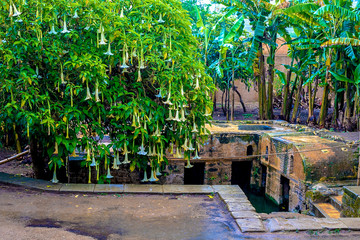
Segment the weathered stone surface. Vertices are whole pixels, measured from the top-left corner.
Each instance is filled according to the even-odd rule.
[[[93,192],[95,187],[95,184],[63,184],[63,185],[60,189],[61,192]]]
[[[343,222],[338,219],[324,218],[315,218],[315,221],[321,225],[321,227],[327,229],[331,230],[336,229],[348,229],[348,228]]]
[[[213,185],[214,190],[217,192],[221,192],[225,193],[226,192],[228,194],[244,194],[240,187],[237,185]]]
[[[241,197],[237,198],[231,197],[233,198],[225,198],[223,201],[226,203],[250,203],[248,199],[245,197]]]
[[[288,219],[288,222],[294,226],[296,230],[301,230],[299,231],[306,230],[321,230],[322,228],[322,227],[318,222],[317,223],[313,217],[312,219],[306,218],[301,218],[297,219]]]
[[[255,208],[249,203],[228,203],[227,206],[228,210],[232,212],[241,211],[255,211]]]
[[[348,229],[353,230],[360,230],[360,218],[339,218],[339,220],[345,224],[348,228]]]
[[[232,214],[233,218],[238,219],[251,219],[253,218],[260,219],[259,213],[258,215],[255,211],[237,211],[235,212],[231,212],[231,216]]]
[[[243,194],[230,194],[219,192],[218,193],[220,197],[224,202],[225,199],[232,198],[246,198],[246,195],[242,193]]]
[[[124,193],[163,193],[163,186],[161,185],[150,185],[146,184],[142,185],[130,184],[125,184],[124,189]]]
[[[243,233],[248,232],[264,232],[266,231],[264,227],[263,222],[259,219],[254,218],[250,219],[236,219],[236,223],[237,223],[240,229]]]
[[[298,231],[313,230],[321,230],[322,228],[321,224],[318,223],[315,219],[316,218],[306,218],[292,219],[276,218],[272,218],[268,220],[266,225],[268,230],[271,232],[282,231],[295,231],[300,230]]]
[[[271,218],[267,220],[265,225],[268,230],[268,231],[272,232],[283,231],[284,229],[283,225],[281,224],[280,223],[277,219],[278,218]]]
[[[124,185],[120,184],[96,184],[94,190],[95,193],[107,192],[114,193],[122,193],[124,190]]]
[[[209,194],[214,192],[214,190],[211,186],[207,185],[163,185],[164,193],[184,194],[188,193],[197,194]]]

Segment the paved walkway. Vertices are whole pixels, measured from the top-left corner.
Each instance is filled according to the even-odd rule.
[[[242,233],[249,233],[247,232],[257,233],[287,231],[295,231],[293,232],[304,231],[343,230],[353,230],[360,231],[360,218],[341,218],[337,219],[325,218],[310,218],[306,216],[303,218],[289,219],[278,217],[263,220],[251,204],[242,190],[236,185],[144,185],[125,184],[121,185],[89,184],[53,184],[47,181],[23,177],[0,172],[0,182],[10,184],[41,190],[53,192],[103,193],[135,193],[158,194],[217,194],[225,204],[230,213],[235,220]]]

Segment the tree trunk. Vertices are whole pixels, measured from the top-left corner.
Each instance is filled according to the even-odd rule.
[[[269,64],[268,74],[269,74],[268,86],[267,99],[267,108],[266,115],[267,119],[273,119],[273,90],[274,74],[275,56],[275,49],[272,45],[270,48],[270,54],[269,56],[271,64]]]
[[[265,65],[264,56],[261,50],[261,62],[260,60],[261,66],[260,70],[261,78],[261,85],[260,85],[262,89],[261,93],[263,94],[261,96],[262,100],[262,116],[261,120],[264,120],[266,117],[266,105],[267,107],[266,100],[266,82],[265,69]]]
[[[291,92],[287,102],[287,104],[285,118],[286,121],[289,121],[290,117],[290,114],[292,106],[293,101],[293,97],[297,84],[298,78],[300,77],[296,76]]]
[[[296,122],[296,118],[297,116],[300,103],[301,98],[301,94],[303,81],[303,77],[300,77],[300,80],[296,95],[296,97],[293,110],[292,115],[291,122]]]
[[[283,100],[281,112],[281,114],[285,120],[286,111],[286,108],[288,100],[289,90],[289,86],[291,79],[291,71],[289,71],[291,70],[287,71],[286,83],[284,87]]]
[[[232,97],[231,112],[231,121],[234,121],[234,117],[235,103],[235,90],[234,92],[235,86],[234,71],[234,67],[232,70]]]
[[[38,140],[37,138],[32,136],[30,140],[30,149],[31,155],[34,174],[35,174],[35,178],[48,180],[51,178],[51,174],[48,168],[48,163],[49,159],[48,154],[47,154],[45,145]]]
[[[326,126],[325,125],[325,120],[327,115],[328,107],[328,98],[329,86],[327,83],[324,88],[324,92],[323,94],[321,107],[319,119],[319,125],[322,127]]]
[[[246,108],[241,96],[241,95],[238,91],[236,87],[235,89],[234,89],[237,94],[238,94],[240,101],[241,104],[244,112],[246,112]]]
[[[13,123],[13,126],[15,141],[17,153],[21,153],[22,152],[21,145],[18,133],[17,132],[15,123]]]

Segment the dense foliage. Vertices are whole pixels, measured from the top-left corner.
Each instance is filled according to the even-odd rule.
[[[205,137],[206,133],[204,126],[211,116],[212,103],[209,96],[214,90],[212,80],[206,73],[197,50],[197,40],[192,36],[188,16],[178,1],[174,0],[163,1],[155,0],[116,1],[84,0],[71,1],[65,0],[7,0],[0,3],[0,104],[0,131],[6,135],[14,135],[16,140],[28,137],[37,177],[44,177],[42,160],[47,158],[50,168],[56,169],[66,164],[69,154],[75,154],[75,149],[85,153],[85,162],[87,167],[105,168],[109,172],[111,166],[114,170],[121,164],[119,154],[124,156],[124,164],[129,163],[132,171],[135,167],[144,168],[150,163],[153,170],[167,162],[165,149],[169,149],[178,158],[184,157],[188,160]],[[110,138],[111,145],[98,144],[107,134]]]

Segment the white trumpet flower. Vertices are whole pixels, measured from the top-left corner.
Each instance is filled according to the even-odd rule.
[[[93,167],[95,166],[95,168],[97,164],[96,163],[95,158],[93,153],[92,158],[92,164],[91,162],[90,166]]]
[[[163,97],[161,92],[161,88],[160,88],[159,92],[156,96],[155,94],[155,97],[162,98]]]
[[[199,78],[196,78],[196,82],[195,89],[200,89],[199,80]]]
[[[54,168],[53,177],[51,181],[53,183],[57,183],[60,181],[57,179],[56,172],[56,165],[54,165]]]
[[[170,121],[174,119],[172,115],[172,111],[170,108],[169,113],[169,117],[165,120]]]
[[[106,45],[106,41],[103,29],[101,33],[101,38],[99,44],[100,45]]]
[[[178,158],[182,158],[183,157],[180,152],[178,146],[176,149],[176,153],[175,157]]]
[[[151,150],[151,146],[149,144],[148,151],[147,157],[148,156],[153,156],[153,154]]]
[[[198,151],[196,148],[195,155],[193,158],[194,160],[199,159],[200,159],[202,158],[198,156]]]
[[[180,122],[181,120],[179,118],[179,111],[177,108],[176,113],[176,115],[174,119],[172,120]]]
[[[52,34],[56,35],[57,33],[55,30],[55,28],[54,23],[51,28],[51,32],[50,30],[49,34]]]
[[[180,121],[185,122],[186,121],[184,108],[182,108],[181,111],[181,116]]]
[[[188,150],[190,151],[194,151],[195,149],[192,144],[192,142],[190,139],[189,144]]]
[[[149,180],[147,176],[147,173],[145,168],[144,173],[144,178],[140,181],[143,182],[148,182]]]
[[[198,131],[196,125],[195,120],[194,118],[193,127],[193,128],[191,132],[194,133],[198,133]]]
[[[156,176],[161,176],[162,175],[160,171],[160,168],[158,166],[156,169]]]
[[[113,162],[112,169],[118,170],[119,168],[116,160],[116,156],[114,156]]]
[[[120,14],[120,18],[124,18],[125,17],[124,14],[124,9],[123,7]]]
[[[139,148],[140,151],[136,154],[140,155],[147,155],[147,152],[145,152],[145,149],[143,141],[142,142],[142,143],[140,147]]]
[[[13,6],[13,13],[12,17],[16,17],[22,14],[21,13],[21,12],[17,10],[16,6],[15,5],[14,3]]]
[[[113,178],[113,177],[110,172],[110,168],[109,166],[107,170],[107,174],[106,178],[109,179]]]
[[[167,100],[164,102],[163,103],[171,106],[172,105],[174,104],[170,101],[171,94],[171,90],[169,88],[169,92]]]
[[[10,3],[9,12],[9,17],[12,17],[13,15],[14,14],[12,5]]]
[[[158,21],[158,23],[161,23],[159,24],[166,22],[162,19],[162,15],[161,13]]]
[[[154,171],[152,167],[151,172],[151,176],[148,180],[151,182],[159,181],[160,180],[156,178],[154,172],[155,174],[155,169]]]
[[[119,151],[116,151],[116,163],[118,166],[122,164],[121,163],[119,159]]]
[[[188,157],[187,159],[187,166],[186,164],[185,168],[191,168],[194,166],[190,164],[190,161]]]
[[[92,99],[89,87],[88,86],[88,81],[86,81],[87,87],[87,94],[85,100],[87,100]]]
[[[71,18],[75,19],[78,19],[79,17],[77,13],[77,10],[75,10],[75,13],[73,17]]]
[[[66,33],[69,33],[70,32],[67,28],[66,19],[65,15],[64,17],[63,30],[60,32],[64,34]]]
[[[187,145],[188,145],[188,140],[186,137],[184,144],[183,143],[182,148],[185,150],[183,151],[187,151],[189,149]]]
[[[121,163],[124,164],[129,164],[130,162],[128,159],[128,153],[126,153],[125,156],[125,158],[123,162]]]
[[[108,51],[103,54],[105,55],[112,56],[113,54],[111,51],[110,41],[108,44]]]

